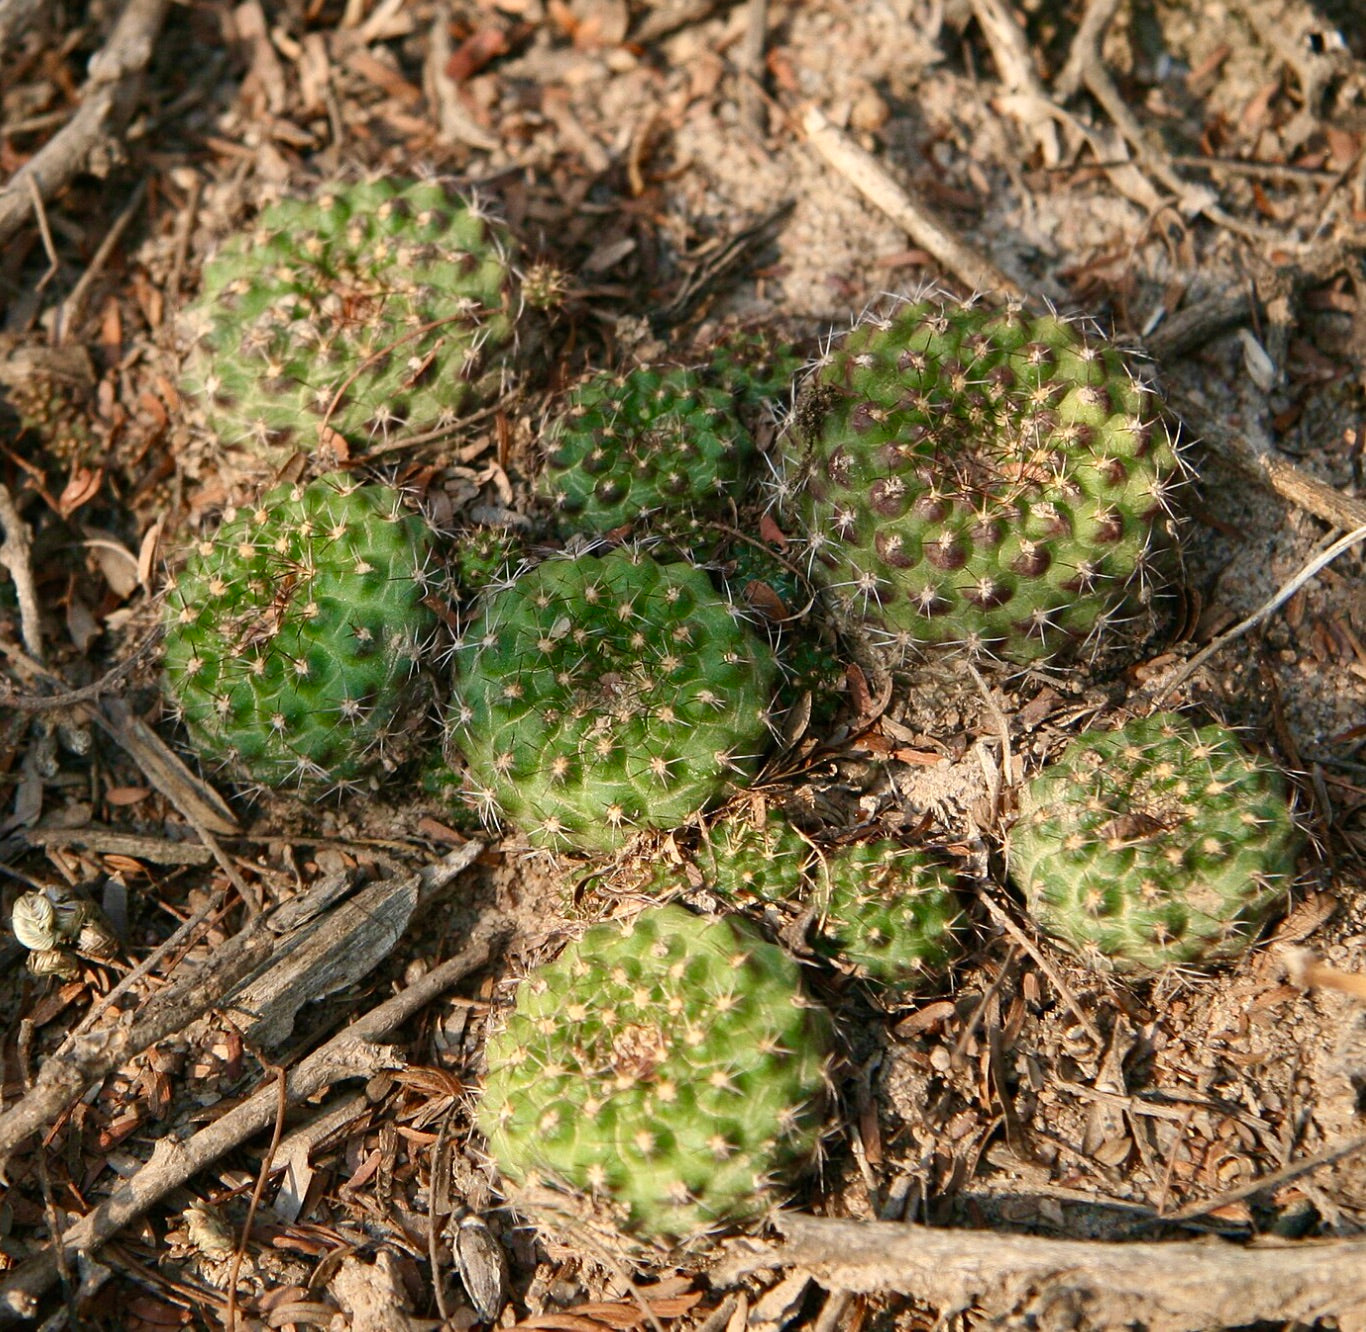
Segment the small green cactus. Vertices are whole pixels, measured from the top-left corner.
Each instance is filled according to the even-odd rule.
[[[643,555],[617,551],[603,556],[548,560],[486,596],[459,649],[451,710],[451,742],[463,753],[491,812],[502,812],[540,847],[614,851],[639,830],[675,828],[752,776],[769,742],[769,709],[776,672],[772,654],[737,618],[700,569],[681,563],[662,565]]]
[[[866,983],[883,999],[895,999],[925,988],[961,954],[965,916],[954,890],[957,873],[932,851],[905,847],[891,839],[823,846],[802,835],[781,813],[769,809],[762,818],[749,811],[732,812],[715,820],[704,830],[688,870],[658,859],[622,872],[618,886],[637,893],[658,894],[701,886],[729,907],[759,905],[811,911],[815,917],[814,949]]]
[[[653,1244],[684,1242],[759,1219],[782,1200],[784,1187],[814,1152],[832,1040],[828,1016],[804,997],[796,963],[740,919],[705,920],[674,904],[648,909],[625,925],[596,925],[557,959],[522,980],[513,1014],[487,1043],[488,1072],[477,1118],[505,1180],[517,1185],[559,1187],[609,1210],[620,1229]]]
[[[457,592],[462,600],[472,599],[490,587],[510,583],[526,558],[526,548],[520,535],[509,528],[476,528],[458,535],[453,543],[450,555],[451,569]]]
[[[962,953],[961,936],[966,919],[954,891],[956,872],[932,853],[886,839],[833,847],[826,852],[816,875],[818,886],[815,896],[820,922],[817,946],[888,997],[911,993],[944,972]]]
[[[1020,791],[1020,816],[1009,837],[1007,868],[1040,926],[1089,963],[1129,974],[1148,975],[1170,965],[1210,963],[1233,957],[1249,948],[1269,914],[1283,901],[1294,878],[1301,837],[1288,805],[1285,781],[1273,765],[1247,753],[1232,732],[1217,724],[1196,727],[1179,714],[1159,713],[1108,732],[1083,734]]]
[[[1156,422],[1153,398],[1119,352],[1083,323],[929,294],[862,321],[821,358],[803,389],[795,410],[781,491],[805,532],[811,576],[823,585],[838,621],[879,663],[894,668],[921,648],[957,649],[1025,664],[1094,641],[1142,597],[1179,475],[1178,458]]]
[[[735,411],[731,393],[712,384],[703,371],[680,367],[641,366],[623,375],[596,372],[571,393],[567,410],[550,428],[547,463],[539,483],[539,492],[554,504],[560,526],[568,532],[609,533],[650,512],[719,512],[743,494],[755,446]]]
[[[791,345],[763,327],[741,326],[725,330],[709,347],[706,353],[712,375],[718,385],[733,395],[743,415],[767,409],[771,412],[787,402],[794,383],[804,364]]]
[[[165,687],[201,757],[248,783],[313,792],[354,783],[391,755],[407,714],[423,710],[419,664],[437,621],[423,601],[431,551],[429,529],[391,487],[359,484],[345,474],[332,474],[306,485],[280,485],[226,519],[216,534],[195,544],[167,595],[165,618]]]
[[[310,200],[285,200],[266,208],[253,229],[231,237],[205,266],[202,291],[183,319],[190,345],[182,382],[184,395],[199,406],[207,426],[227,443],[240,443],[272,463],[317,445],[324,425],[358,447],[403,429],[415,432],[444,426],[498,393],[505,383],[516,305],[509,236],[476,199],[454,196],[436,182],[407,183],[382,180],[329,185]]]

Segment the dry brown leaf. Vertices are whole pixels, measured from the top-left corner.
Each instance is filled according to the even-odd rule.
[[[128,806],[138,803],[151,794],[151,788],[140,786],[122,786],[108,789],[104,796],[106,803],[116,806]]]
[[[68,518],[80,508],[92,500],[99,491],[104,475],[103,469],[93,469],[77,465],[72,471],[63,489],[57,499],[58,510],[63,518]]]

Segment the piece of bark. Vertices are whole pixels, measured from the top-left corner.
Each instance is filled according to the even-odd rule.
[[[292,972],[301,969],[290,945],[294,936],[281,937],[268,916],[257,916],[241,931],[212,952],[202,965],[188,972],[143,1008],[76,1037],[63,1057],[45,1060],[32,1088],[0,1114],[0,1176],[6,1159],[26,1138],[53,1122],[65,1107],[134,1056],[180,1031],[211,1008],[218,1007],[244,983],[256,982],[255,1001],[263,1005],[267,1030],[289,1029],[295,1012],[307,999],[321,997],[288,984]],[[400,906],[410,894],[417,902],[438,893],[476,858],[483,845],[471,841],[425,869],[395,882],[394,902]],[[375,955],[390,937],[395,912],[368,943],[355,928],[356,916],[345,903],[340,910],[341,933],[328,935],[326,915],[299,931],[305,941],[319,934],[361,948],[355,966],[369,958],[368,972],[384,954]],[[343,958],[328,974],[335,981],[353,968]],[[323,984],[318,969],[308,973],[312,985]],[[375,886],[377,898],[383,895],[384,883]]]
[[[306,1004],[332,995],[362,979],[391,953],[403,935],[420,901],[443,889],[477,857],[482,844],[470,842],[448,855],[433,870],[386,878],[370,884],[346,900],[336,903],[337,891],[350,889],[346,875],[330,876],[297,902],[289,903],[291,917],[306,912],[280,938],[267,961],[224,998],[223,1007],[233,1015],[251,1044],[268,1050],[285,1042],[292,1032],[297,1012]],[[279,912],[270,918],[270,927],[278,931],[284,922]],[[310,900],[328,908],[309,915]]]
[[[101,855],[117,855],[161,865],[203,865],[213,861],[212,851],[200,844],[127,833],[96,824],[88,824],[75,828],[37,826],[22,830],[14,840],[30,847],[53,848],[74,847]],[[4,853],[4,847],[0,845],[0,858]]]
[[[983,1325],[1006,1323],[1040,1330],[1142,1326],[1146,1332],[1182,1332],[1263,1322],[1307,1325],[1329,1317],[1357,1327],[1366,1315],[1366,1239],[1241,1246],[1218,1240],[1108,1243],[926,1227],[912,1224],[818,1218],[783,1212],[775,1220],[785,1242],[732,1241],[721,1264],[709,1274],[714,1285],[732,1284],[759,1270],[790,1266],[808,1272],[828,1290],[906,1294],[939,1308],[941,1323],[970,1308]]]

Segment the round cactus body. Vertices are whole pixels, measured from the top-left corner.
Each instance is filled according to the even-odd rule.
[[[415,432],[444,426],[500,391],[505,377],[504,354],[512,339],[515,302],[508,235],[474,200],[451,195],[440,184],[377,181],[331,185],[311,200],[286,200],[266,208],[253,229],[230,238],[205,266],[201,296],[186,311],[185,325],[191,344],[182,382],[187,397],[199,404],[207,426],[228,443],[240,443],[272,462],[316,445],[324,425],[358,447],[403,428]]]
[[[769,741],[769,706],[776,674],[772,653],[737,618],[700,569],[619,551],[601,557],[548,560],[486,596],[459,653],[452,704],[452,742],[463,752],[486,800],[543,847],[613,851],[639,830],[675,828],[752,775]]]
[[[723,898],[733,902],[748,900],[770,903],[796,903],[802,895],[805,873],[816,856],[812,844],[781,816],[771,812],[761,823],[746,817],[731,817],[710,826],[697,857],[706,886]]]
[[[786,486],[807,539],[811,574],[824,585],[836,617],[881,661],[896,667],[917,648],[955,648],[1021,663],[1048,656],[1098,636],[1143,587],[1180,467],[1170,443],[1154,425],[1152,394],[1135,377],[1118,351],[1081,323],[930,295],[865,319],[827,353],[807,381],[795,409]]]
[[[678,367],[642,366],[623,375],[594,374],[572,393],[566,413],[551,426],[547,464],[539,484],[540,492],[554,503],[561,526],[567,531],[602,533],[612,531],[651,511],[718,512],[742,493],[754,453],[753,443],[735,411],[731,393],[711,383],[701,371]]]
[[[450,554],[450,562],[458,594],[463,599],[473,598],[489,587],[510,582],[526,557],[525,547],[520,534],[508,528],[478,528],[460,534],[453,544]]]
[[[1125,973],[1146,974],[1173,964],[1199,964],[1233,957],[1247,949],[1294,879],[1301,838],[1289,808],[1284,778],[1270,763],[1248,754],[1231,731],[1215,724],[1197,728],[1178,714],[1160,713],[1109,732],[1083,734],[1020,792],[1020,816],[1009,838],[1008,868],[1039,925],[1087,961]]]
[[[523,981],[507,1024],[487,1041],[488,1072],[477,1118],[504,1178],[514,1183],[568,1188],[610,1208],[621,1228],[649,1242],[683,1241],[757,1219],[781,1200],[781,1184],[812,1155],[817,1139],[825,1071],[832,1049],[829,1018],[802,994],[797,964],[741,919],[706,920],[675,904],[647,910],[622,928],[616,922],[597,926]]]
[[[804,363],[790,344],[763,328],[741,326],[727,330],[709,348],[707,353],[712,374],[719,385],[734,395],[743,410],[771,409],[788,399],[794,382]]]
[[[820,885],[816,897],[821,919],[818,945],[883,992],[911,991],[946,969],[962,952],[959,936],[966,919],[954,891],[956,872],[931,853],[884,840],[835,847],[827,851],[816,877]]]
[[[421,702],[416,672],[423,648],[436,629],[435,615],[422,603],[430,551],[429,529],[421,518],[404,508],[396,490],[333,474],[305,486],[281,485],[226,520],[215,535],[194,545],[166,598],[165,675],[167,690],[203,760],[225,766],[234,777],[262,785],[315,791],[352,782],[383,761],[407,710]]]

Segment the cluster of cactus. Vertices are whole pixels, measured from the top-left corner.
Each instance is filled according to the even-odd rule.
[[[13,346],[10,339],[0,335],[0,410],[7,406],[14,414],[17,433],[15,440],[19,453],[37,463],[48,465],[54,473],[74,473],[79,467],[97,465],[97,439],[89,424],[89,408],[95,376],[87,354],[79,347],[37,348]]]
[[[1159,713],[1108,732],[1085,732],[1020,792],[1020,815],[1008,842],[1008,870],[1040,925],[1088,962],[1126,973],[1149,974],[1171,965],[1208,963],[1233,957],[1248,948],[1293,881],[1301,838],[1289,807],[1284,780],[1275,766],[1248,753],[1230,730],[1215,723],[1198,728],[1179,714]]]
[[[487,1041],[488,1069],[477,1118],[503,1176],[535,1200],[537,1187],[583,1196],[624,1231],[652,1245],[684,1244],[717,1229],[757,1219],[781,1200],[784,1184],[814,1153],[832,1037],[828,1016],[803,996],[797,964],[738,917],[706,921],[676,904],[646,909],[626,925],[600,924],[521,982],[511,1016]]]
[[[486,818],[505,817],[541,849],[614,854],[644,830],[676,831],[751,781],[769,744],[779,672],[830,719],[846,677],[817,606],[877,665],[897,669],[924,652],[953,649],[1021,664],[1076,651],[1141,604],[1163,544],[1181,463],[1156,421],[1152,395],[1113,347],[1082,323],[929,292],[859,322],[807,375],[778,451],[777,493],[800,533],[790,548],[750,501],[760,418],[795,376],[791,350],[743,329],[688,366],[654,365],[584,379],[550,430],[539,489],[562,533],[654,544],[533,560],[512,532],[475,530],[455,541],[448,562],[460,599],[445,761],[424,756],[423,787],[448,800],[457,781]],[[648,908],[626,927],[598,925],[522,982],[512,1014],[488,1039],[489,1071],[477,1118],[504,1176],[528,1198],[547,1187],[651,1243],[678,1244],[764,1215],[814,1148],[832,1044],[830,1019],[803,996],[795,963],[738,912],[812,920],[811,946],[881,999],[901,1003],[958,958],[965,919],[952,866],[930,849],[808,838],[775,812],[715,818],[680,864],[652,863],[633,886],[649,894],[701,888],[729,916],[709,921],[676,904]],[[446,424],[497,387],[515,330],[510,243],[479,209],[436,186],[375,182],[275,206],[207,265],[185,382],[216,432],[275,458],[332,428],[349,440]],[[354,784],[403,753],[395,738],[425,702],[421,662],[437,623],[428,605],[431,533],[392,490],[335,476],[273,490],[192,549],[166,603],[166,688],[201,755],[251,783],[315,790]],[[1087,960],[1133,975],[1230,958],[1248,946],[1293,879],[1299,840],[1280,775],[1224,731],[1165,714],[1079,739],[1025,788],[1008,847],[1009,871],[1041,926]],[[45,900],[26,903],[28,934],[69,952],[74,935]],[[535,280],[532,303],[554,304],[563,284],[549,269]]]
[[[252,230],[232,236],[205,266],[201,293],[184,315],[189,351],[181,384],[186,396],[200,406],[206,425],[227,443],[240,443],[271,461],[317,446],[324,426],[356,446],[403,429],[412,432],[441,427],[495,396],[504,387],[517,307],[509,238],[477,200],[453,195],[437,182],[406,183],[380,180],[333,185],[312,199],[287,199],[265,209]]]
[[[1100,637],[1144,589],[1178,477],[1178,458],[1155,420],[1152,397],[1117,350],[1084,324],[1051,315],[1033,316],[1015,304],[958,303],[933,292],[862,320],[823,356],[800,393],[788,442],[783,492],[805,536],[811,576],[822,584],[840,625],[878,662],[896,668],[921,648],[956,649],[1021,663],[1053,655]]]
[[[487,594],[459,646],[450,714],[453,746],[462,753],[490,811],[502,813],[542,847],[613,851],[641,829],[677,827],[752,774],[769,742],[769,710],[776,670],[771,651],[740,622],[700,569],[619,550],[602,555],[547,560]]]
[[[815,916],[814,947],[886,1000],[904,999],[944,972],[961,953],[965,915],[955,892],[956,870],[937,854],[884,838],[866,842],[821,845],[804,836],[780,814],[770,809],[762,818],[745,811],[722,817],[706,828],[687,870],[660,861],[649,862],[643,874],[626,875],[622,884],[644,893],[659,893],[684,887],[701,887],[730,909],[754,903],[809,911]]]
[[[305,486],[282,484],[225,520],[214,535],[194,545],[166,597],[164,674],[168,693],[201,757],[249,783],[314,791],[350,785],[393,756],[406,714],[423,703],[419,662],[436,626],[435,614],[423,602],[431,555],[429,527],[391,487],[357,482],[333,473]]]

